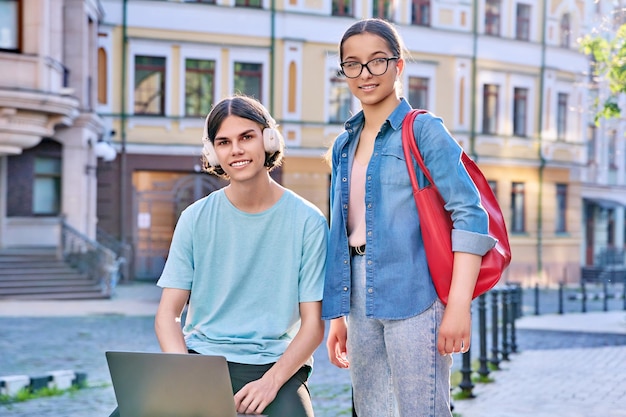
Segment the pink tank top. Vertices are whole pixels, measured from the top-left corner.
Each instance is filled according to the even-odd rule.
[[[367,165],[360,164],[355,158],[353,162],[351,175],[350,186],[348,212],[348,239],[349,245],[354,247],[364,245],[366,241],[365,203],[365,180]]]

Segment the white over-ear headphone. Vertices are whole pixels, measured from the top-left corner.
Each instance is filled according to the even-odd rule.
[[[284,140],[280,132],[274,128],[263,128],[263,140],[265,152],[269,154],[272,154],[283,149],[284,145]],[[202,138],[203,146],[203,155],[210,166],[215,167],[220,165],[212,142],[211,141],[208,136],[208,115],[207,118],[204,129],[204,133]]]

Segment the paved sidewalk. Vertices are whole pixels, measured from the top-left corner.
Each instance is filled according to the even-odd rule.
[[[110,315],[115,314],[133,316],[154,316],[160,299],[161,289],[152,283],[135,282],[133,283],[120,285],[115,288],[111,299],[91,300],[67,300],[63,301],[49,300],[0,300],[0,317],[70,317],[94,315]]]
[[[574,348],[543,350],[527,350],[510,356],[510,361],[500,363],[500,370],[489,373],[494,383],[484,384],[478,382],[473,390],[475,398],[455,402],[455,412],[464,417],[554,417],[558,416],[577,417],[626,417],[626,345],[585,348]],[[574,313],[562,315],[524,316],[515,323],[518,330],[557,331],[566,334],[576,333],[587,334],[589,338],[612,334],[626,336],[626,312],[621,311]]]
[[[611,311],[522,317],[515,323],[519,333],[520,353],[510,354],[510,361],[501,363],[501,369],[490,374],[495,383],[475,385],[475,399],[454,401],[456,415],[462,417],[626,417],[626,311]],[[14,374],[30,374],[59,369],[72,369],[87,373],[88,388],[66,395],[0,406],[0,415],[15,417],[106,417],[115,403],[104,355],[105,350],[159,351],[154,333],[153,321],[161,291],[154,284],[134,283],[119,286],[111,300],[71,301],[21,301],[0,300],[0,376]],[[310,383],[317,417],[350,417],[350,387],[348,373],[329,365],[324,344],[315,352],[316,364]],[[455,355],[455,369],[462,359]]]

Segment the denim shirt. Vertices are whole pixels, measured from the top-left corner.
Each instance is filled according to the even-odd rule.
[[[420,223],[402,148],[401,131],[403,119],[412,107],[403,99],[382,126],[375,140],[373,152],[366,172],[365,198],[366,242],[366,316],[380,319],[401,319],[414,316],[426,310],[438,298],[428,269],[420,228]],[[415,119],[414,131],[418,146],[425,162],[453,220],[452,243],[453,251],[466,252],[483,256],[496,242],[488,233],[488,217],[480,202],[480,195],[460,159],[462,149],[446,129],[442,120],[429,113],[420,115]],[[345,131],[337,137],[332,150],[332,174],[330,194],[330,229],[322,315],[325,320],[348,315],[350,307],[351,274],[347,227],[350,175],[356,149],[364,121],[364,114],[360,112],[345,122]],[[418,166],[414,163],[421,187],[427,182]]]

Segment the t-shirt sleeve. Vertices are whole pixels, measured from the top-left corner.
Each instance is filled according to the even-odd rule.
[[[168,256],[162,273],[157,283],[158,286],[164,288],[174,288],[190,290],[194,273],[193,250],[193,216],[188,208],[181,215],[175,228]]]
[[[325,271],[328,230],[327,222],[323,216],[310,219],[308,223],[304,238],[302,262],[299,277],[299,302],[304,302],[321,301],[323,296],[323,287]]]

